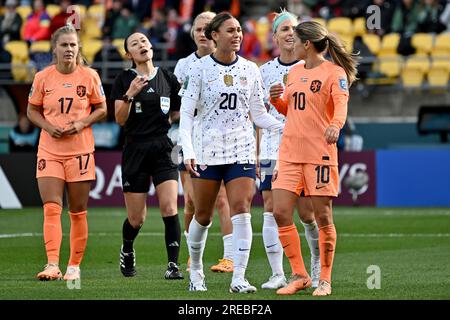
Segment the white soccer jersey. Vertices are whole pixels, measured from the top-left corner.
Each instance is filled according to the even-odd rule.
[[[174,74],[177,78],[182,85],[185,80],[187,75],[187,71],[189,70],[189,66],[190,66],[201,58],[194,52],[185,58],[180,59],[176,65],[174,70]]]
[[[236,163],[255,163],[255,152],[256,148],[253,125],[249,114],[258,125],[272,129],[278,130],[284,126],[266,113],[263,100],[264,95],[261,76],[258,68],[255,63],[238,56],[233,63],[226,65],[216,60],[211,54],[188,66],[189,70],[180,94],[183,98],[188,98],[196,102],[197,114],[193,125],[192,142],[182,144],[184,154],[186,159],[192,159],[195,153],[196,164],[205,165],[218,165]],[[180,127],[183,127],[183,109],[187,106],[182,106],[182,117]],[[189,127],[183,137],[188,138]]]
[[[260,70],[263,82],[263,87],[265,95],[264,102],[269,105],[269,113],[278,120],[283,123],[285,122],[285,116],[279,113],[274,106],[269,103],[270,96],[269,91],[271,86],[277,83],[281,83],[284,87],[287,79],[287,75],[292,66],[300,62],[296,61],[290,64],[283,64],[278,57],[266,63],[260,67]],[[270,131],[266,129],[261,129],[260,154],[259,156],[261,160],[277,160],[278,156],[278,150],[281,139],[282,132]]]

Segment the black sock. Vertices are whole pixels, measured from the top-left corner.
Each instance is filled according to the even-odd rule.
[[[169,262],[173,262],[178,264],[178,260],[180,248],[181,235],[181,231],[178,214],[168,217],[162,217],[165,225],[165,240],[167,253]]]
[[[129,222],[128,218],[124,220],[122,232],[123,236],[123,252],[128,253],[132,252],[133,250],[133,243],[139,232],[140,228],[137,229],[132,226]]]

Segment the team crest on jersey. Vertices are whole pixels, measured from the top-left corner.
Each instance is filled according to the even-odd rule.
[[[142,113],[142,109],[141,104],[138,100],[135,104],[135,113]]]
[[[224,75],[224,82],[226,86],[233,86],[233,76],[231,75]]]
[[[339,84],[340,88],[344,91],[347,91],[348,89],[347,84],[347,80],[342,78],[339,79]]]
[[[288,74],[286,74],[288,73],[284,74],[283,79],[283,84],[286,85],[288,78]]]
[[[243,76],[240,77],[240,82],[241,86],[247,86],[248,82],[247,81],[247,77]]]
[[[314,80],[311,82],[310,89],[313,93],[316,93],[320,91],[322,83],[320,80]]]
[[[40,159],[38,163],[38,169],[39,171],[43,171],[45,169],[46,165],[46,160],[44,159]]]
[[[76,91],[78,96],[80,97],[84,97],[86,94],[86,87],[81,85],[80,85],[76,87],[78,88],[77,89]]]

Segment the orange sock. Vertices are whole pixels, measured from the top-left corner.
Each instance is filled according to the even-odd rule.
[[[78,213],[69,212],[70,217],[71,221],[70,240],[70,254],[69,265],[73,266],[77,266],[81,263],[84,253],[86,246],[88,235],[87,211],[77,212]]]
[[[289,260],[293,274],[299,275],[303,277],[309,277],[305,267],[301,252],[300,238],[295,224],[290,225],[292,226],[280,227],[278,229],[280,242],[281,242],[284,251]]]
[[[321,267],[321,274],[320,279],[325,280],[331,284],[331,275],[333,262],[335,251],[337,234],[336,233],[335,225],[333,224],[319,228],[319,244]]]
[[[62,239],[62,234],[61,217],[62,207],[55,203],[50,202],[43,205],[44,213],[44,222],[43,227],[44,239],[48,263],[59,264],[59,259],[60,250]]]

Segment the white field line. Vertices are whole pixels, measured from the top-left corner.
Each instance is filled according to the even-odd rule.
[[[418,238],[422,237],[429,238],[450,238],[450,233],[386,233],[338,233],[338,237],[359,238]],[[31,237],[41,237],[44,235],[41,233],[17,233],[13,234],[0,234],[0,239],[16,238]],[[119,237],[123,234],[119,233],[89,233],[89,237],[94,237],[115,236]],[[138,234],[140,236],[161,237],[165,234],[161,232],[142,232]],[[220,233],[208,233],[209,236],[221,237],[223,235]],[[254,236],[261,237],[263,233],[253,233]],[[63,234],[63,236],[70,236],[67,234]],[[302,236],[305,235],[302,233],[298,233]]]

